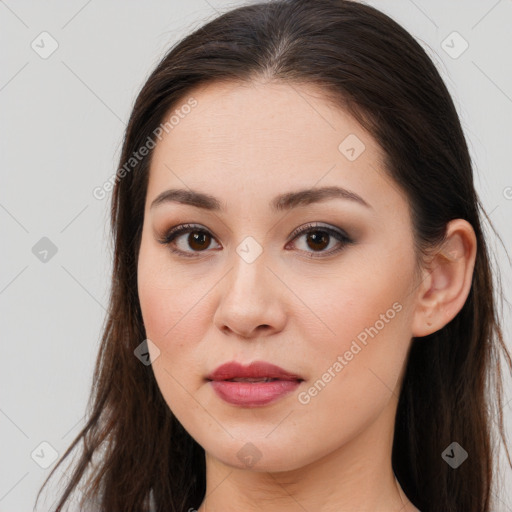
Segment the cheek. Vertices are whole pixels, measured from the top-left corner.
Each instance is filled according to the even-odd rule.
[[[188,330],[195,324],[195,320],[200,316],[201,306],[201,298],[204,294],[203,290],[188,279],[174,267],[170,267],[168,254],[159,247],[153,247],[150,242],[142,242],[139,258],[137,279],[138,283],[138,295],[147,336],[157,344],[166,345],[170,340],[183,341],[186,332],[193,335],[193,331]]]
[[[163,397],[174,413],[182,406],[190,402],[190,397],[184,391],[183,387],[192,390],[190,376],[198,373],[199,367],[195,340],[199,340],[203,337],[198,321],[202,313],[201,294],[173,273],[166,269],[166,264],[158,261],[158,254],[151,257],[150,251],[145,251],[141,249],[138,271],[138,292],[146,336],[159,350],[158,358],[153,359],[152,368]]]
[[[407,292],[403,275],[400,280],[394,279],[392,273],[374,267],[373,270],[362,264],[357,270],[346,275],[316,279],[314,288],[307,284],[305,289],[297,291],[297,295],[302,296],[309,307],[309,312],[302,318],[310,318],[308,325],[312,337],[314,329],[323,341],[323,349],[329,348],[333,350],[342,352],[349,349],[353,340],[359,340],[362,344],[375,337],[388,337],[393,338],[392,333],[397,334],[403,325],[405,305]]]
[[[161,362],[172,372],[180,371],[186,367],[190,368],[197,365],[197,345],[204,336],[203,326],[206,315],[201,298],[202,294],[187,293],[179,292],[177,282],[176,287],[157,285],[146,282],[140,288],[139,294],[146,335],[160,350]]]
[[[201,323],[205,318],[204,303],[200,300],[204,295],[204,291],[199,290],[162,262],[159,254],[151,254],[150,250],[141,249],[138,270],[138,294],[147,338],[151,340],[160,352],[157,358],[153,359],[152,368],[157,382],[163,397],[169,407],[180,420],[191,414],[200,414],[200,410],[195,411],[195,401],[191,401],[189,393],[194,392],[197,385],[196,376],[203,373],[197,345],[204,336]]]
[[[413,278],[413,259],[406,256],[399,259],[391,253],[386,259],[380,251],[380,258],[359,258],[351,265],[347,262],[344,272],[316,282],[314,290],[309,287],[308,304],[315,304],[312,308],[321,320],[312,320],[309,327],[303,326],[311,334],[305,335],[309,339],[319,339],[319,344],[309,344],[309,361],[315,361],[312,378],[318,383],[318,391],[311,390],[313,396],[323,394],[318,403],[325,402],[326,410],[339,404],[340,399],[354,410],[364,409],[372,402],[375,407],[388,399],[398,382],[411,340],[410,283]],[[319,330],[326,334],[318,335]],[[324,393],[323,388],[330,389]]]
[[[365,280],[344,281],[331,285],[323,299],[324,310],[321,318],[334,332],[322,337],[316,336],[319,345],[310,344],[307,356],[311,364],[311,372],[308,384],[298,398],[300,404],[298,417],[303,420],[302,429],[310,428],[308,418],[315,417],[315,430],[319,432],[331,432],[333,423],[337,425],[338,433],[332,435],[331,443],[324,447],[325,441],[315,439],[316,449],[330,449],[349,440],[370,425],[391,403],[400,392],[397,388],[410,341],[410,314],[404,299],[406,293],[399,283],[372,277]],[[308,338],[313,339],[314,331],[311,327],[310,334]]]

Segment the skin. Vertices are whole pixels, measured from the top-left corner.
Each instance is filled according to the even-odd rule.
[[[381,148],[350,115],[332,105],[312,86],[256,82],[248,84],[213,83],[193,91],[198,105],[158,142],[152,157],[138,267],[138,290],[147,337],[152,341],[152,368],[165,401],[184,427],[206,451],[207,491],[199,511],[403,511],[416,511],[396,482],[391,465],[394,419],[405,362],[412,337],[432,333],[450,321],[461,308],[469,293],[476,249],[475,235],[469,223],[457,218],[448,225],[446,246],[420,268],[417,263],[409,208],[404,194],[383,170]],[[246,364],[256,360],[268,361],[304,378],[298,390],[265,407],[248,408],[228,404],[218,397],[204,377],[222,363],[234,360]],[[371,207],[337,198],[276,213],[270,210],[269,203],[279,193],[329,186],[341,186],[361,196]],[[402,307],[350,361],[305,405],[298,399],[348,350],[361,332],[373,325],[397,303]],[[226,211],[216,212],[174,202],[150,207],[157,195],[170,188],[194,189],[217,197]],[[158,241],[171,227],[186,223],[197,224],[211,236],[192,246],[187,232],[174,240],[174,247],[198,257],[180,256]],[[330,235],[324,245],[310,241],[307,233],[291,238],[292,231],[311,222],[345,231],[354,243],[345,245]],[[351,133],[365,144],[365,150],[352,162],[337,147]],[[235,251],[249,235],[264,251],[250,264]],[[255,454],[256,463],[250,464],[238,454],[240,450]]]

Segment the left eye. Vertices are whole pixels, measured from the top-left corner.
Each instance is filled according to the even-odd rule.
[[[165,235],[159,242],[170,247],[171,252],[179,254],[187,257],[192,257],[199,256],[197,252],[203,252],[208,249],[214,237],[206,230],[196,225],[184,224],[171,229]],[[334,228],[313,224],[309,224],[298,229],[292,233],[292,241],[307,234],[305,241],[308,247],[315,249],[312,253],[305,251],[311,257],[319,257],[314,252],[320,252],[321,256],[335,253],[341,250],[347,245],[354,242],[343,232]],[[188,251],[184,248],[175,248],[178,244],[180,238],[186,234],[190,235],[185,239],[185,244],[194,250]],[[331,244],[328,242],[334,237],[338,242],[338,247],[333,250],[325,251],[324,249]]]
[[[299,228],[292,233],[292,241],[306,234],[305,242],[309,248],[320,249],[322,250],[320,252],[316,251],[311,252],[305,251],[308,256],[312,258],[317,257],[324,257],[329,256],[342,250],[348,245],[355,243],[346,233],[341,230],[317,224],[308,224]],[[328,240],[334,238],[338,243],[337,247],[328,251],[324,251],[325,247],[329,245]]]

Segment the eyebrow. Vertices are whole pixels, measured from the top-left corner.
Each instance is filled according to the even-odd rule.
[[[360,204],[368,208],[372,208],[364,199],[355,193],[346,189],[335,186],[317,188],[288,192],[277,196],[271,201],[270,206],[272,211],[277,212],[286,211],[295,208],[332,199],[338,199],[349,200]],[[225,211],[220,202],[215,196],[189,189],[169,189],[159,194],[152,202],[150,210],[162,204],[170,202],[174,202],[208,210],[221,212]]]

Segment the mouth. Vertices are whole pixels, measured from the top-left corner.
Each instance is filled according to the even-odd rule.
[[[238,377],[240,378],[226,379],[225,380],[225,381],[230,382],[269,382],[278,380],[282,380],[281,379],[266,377],[268,378],[244,378]]]
[[[287,371],[273,364],[258,361],[246,366],[236,362],[227,363],[218,367],[215,371],[208,375],[206,379],[220,398],[229,404],[244,407],[257,407],[266,405],[274,402],[296,389],[304,380],[301,376]]]
[[[294,381],[301,381],[305,380],[300,375],[287,371],[280,367],[273,364],[262,361],[256,361],[246,366],[234,361],[221,365],[206,377],[207,380],[214,381],[249,382],[269,382],[277,380]]]

